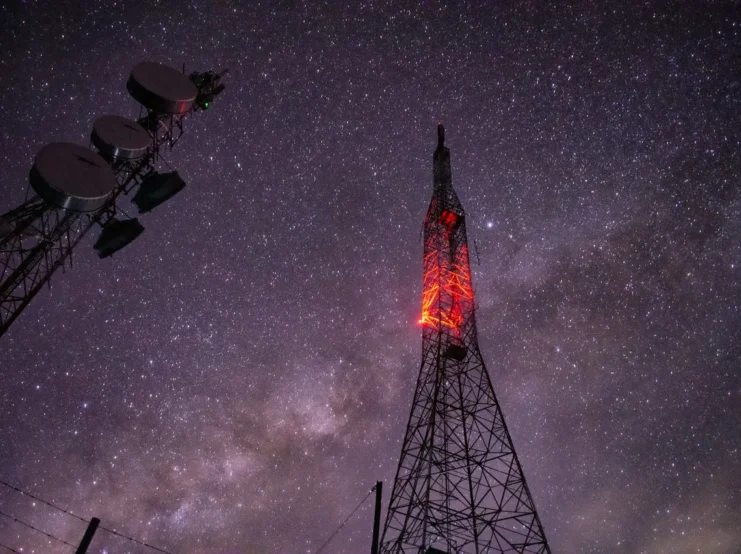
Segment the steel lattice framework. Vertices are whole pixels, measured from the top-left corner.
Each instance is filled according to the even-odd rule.
[[[74,212],[55,207],[34,195],[17,208],[0,216],[0,225],[6,225],[7,232],[0,231],[0,337],[4,334],[15,320],[45,284],[49,284],[52,275],[58,269],[73,265],[72,250],[96,224],[103,226],[116,215],[116,198],[122,193],[127,193],[154,171],[153,161],[158,152],[154,149],[132,168],[123,163],[113,165],[118,185],[103,208],[93,213]]]
[[[434,154],[434,192],[424,223],[424,271],[421,325],[423,330],[422,362],[383,533],[381,552],[418,554],[443,552],[460,554],[511,553],[551,553],[478,345],[464,210],[452,186],[449,149],[444,146],[444,128],[438,126],[438,146]]]

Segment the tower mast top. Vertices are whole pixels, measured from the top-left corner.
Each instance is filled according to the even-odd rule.
[[[433,155],[434,165],[434,179],[435,195],[445,192],[452,188],[452,182],[450,158],[450,151],[444,144],[445,136],[445,132],[443,124],[438,122],[437,130],[438,138],[437,147]]]

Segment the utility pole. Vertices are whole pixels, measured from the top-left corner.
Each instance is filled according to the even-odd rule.
[[[98,527],[100,523],[99,519],[94,517],[89,523],[88,527],[75,553],[76,554],[87,554],[88,548]]]
[[[372,546],[371,554],[378,554],[379,544],[380,516],[381,518],[382,491],[383,482],[378,480],[375,487],[376,496],[375,503],[375,510],[373,531]]]

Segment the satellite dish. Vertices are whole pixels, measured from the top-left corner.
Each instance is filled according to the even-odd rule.
[[[153,112],[164,114],[181,115],[189,111],[192,107],[198,94],[198,90],[192,81],[186,76],[177,70],[166,65],[150,62],[141,62],[133,68],[127,83],[127,89],[135,100]]]
[[[133,160],[145,156],[153,139],[146,130],[135,121],[116,115],[105,115],[100,117],[95,121],[91,135],[91,141],[101,154],[110,158],[127,159]]]
[[[38,195],[49,203],[67,210],[79,212],[92,212],[98,210],[105,204],[116,185],[115,176],[109,164],[99,155],[87,148],[71,143],[58,142],[46,145],[36,155],[34,164],[30,172],[30,184]]]

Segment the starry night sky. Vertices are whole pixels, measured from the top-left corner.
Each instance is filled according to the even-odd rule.
[[[192,70],[230,68],[227,89],[208,111],[188,120],[185,137],[166,158],[189,184],[176,198],[141,218],[146,233],[111,259],[97,260],[90,237],[75,251],[73,270],[57,274],[0,340],[0,479],[174,553],[284,554],[315,551],[379,478],[390,493],[420,360],[421,226],[431,192],[436,121],[445,122],[453,176],[481,262],[473,266],[479,341],[553,553],[733,554],[741,543],[741,62],[741,12],[734,2],[684,2],[670,8],[630,2],[484,2],[457,6],[376,1],[310,3],[288,2],[47,0],[3,3],[0,13],[1,42],[0,213],[23,202],[34,154],[48,141],[87,143],[93,121],[102,114],[138,115],[124,85],[132,66],[146,59]],[[0,508],[76,545],[85,525],[0,486]],[[338,554],[369,552],[373,502],[369,499],[326,551]],[[57,554],[71,550],[0,517],[0,542],[25,552]],[[90,553],[153,552],[99,531]]]

